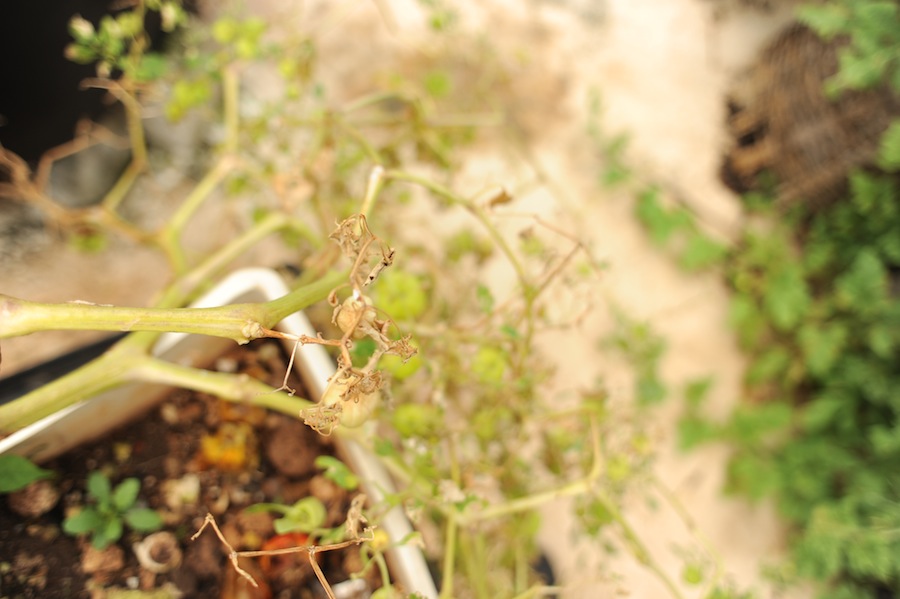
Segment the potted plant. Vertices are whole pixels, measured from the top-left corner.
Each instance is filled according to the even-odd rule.
[[[139,3],[138,18],[121,15],[97,25],[73,19],[71,57],[100,63],[100,78],[90,83],[107,89],[126,107],[133,164],[98,206],[71,211],[57,208],[25,166],[6,153],[4,159],[18,196],[45,210],[48,218],[84,238],[117,235],[160,250],[174,275],[149,309],[72,303],[42,304],[0,295],[0,340],[42,330],[103,330],[129,333],[92,362],[0,408],[0,433],[10,434],[0,447],[40,459],[76,441],[62,415],[85,431],[97,412],[143,410],[132,388],[94,397],[134,382],[180,386],[293,414],[318,433],[339,438],[344,456],[367,482],[368,511],[387,532],[404,591],[429,596],[513,597],[545,595],[559,590],[534,571],[541,508],[560,498],[570,499],[586,536],[602,545],[610,537],[658,576],[674,597],[683,590],[661,566],[620,509],[631,480],[646,467],[652,452],[646,433],[615,418],[602,385],[564,393],[553,392],[552,334],[574,329],[590,308],[602,267],[576,237],[543,217],[516,212],[514,194],[500,187],[464,196],[449,185],[453,148],[473,133],[469,120],[440,121],[419,90],[393,89],[361,97],[337,109],[324,106],[312,78],[315,56],[309,39],[269,46],[261,20],[223,17],[206,30],[215,49],[183,51],[194,68],[171,83],[172,96],[164,111],[175,119],[221,92],[221,135],[205,174],[159,228],[147,230],[123,218],[122,203],[148,163],[140,114],[161,60],[146,49],[140,29],[144,9],[157,10],[172,24],[187,18],[173,2]],[[184,362],[211,338],[244,344],[263,337],[284,341],[306,379],[313,403],[301,403],[287,390],[229,373],[211,373]],[[204,204],[228,205],[215,191],[223,186],[233,192],[255,189],[245,228],[199,260],[185,246]],[[278,233],[288,251],[304,254],[301,271],[285,287],[269,271],[243,271],[254,283],[233,289],[228,265]],[[284,97],[249,116],[240,112],[241,80],[249,63],[277,55],[288,81]],[[440,572],[436,590],[423,568],[419,541]],[[223,285],[188,308],[201,290],[220,279]],[[316,549],[283,547],[270,554],[306,550],[314,569]],[[357,532],[333,544],[376,541]],[[320,310],[313,330],[299,312]],[[237,551],[228,550],[236,571],[245,572]],[[38,421],[44,438],[22,433]],[[710,590],[718,586],[717,574],[708,578]],[[407,516],[421,536],[412,535]],[[400,158],[413,155],[407,169]],[[274,191],[267,202],[262,188]]]
[[[42,462],[103,435],[145,413],[166,395],[152,384],[144,383],[105,393],[59,411],[19,430],[0,441],[0,455],[13,452]],[[396,581],[404,588],[424,596],[436,596],[434,584],[418,546],[399,542],[411,534],[411,525],[398,507],[379,517],[379,529],[386,533],[393,546],[386,550]],[[192,304],[192,308],[208,308],[245,302],[265,302],[287,296],[288,291],[282,278],[272,270],[259,268],[237,270]],[[171,376],[184,376],[187,363],[206,364],[223,351],[223,344],[216,338],[169,333],[161,336],[152,350],[153,362],[164,369],[171,368]],[[342,459],[359,475],[365,495],[375,502],[381,501],[385,494],[394,492],[392,482],[379,462],[352,440],[337,436],[335,441]],[[334,362],[320,345],[311,344],[295,347],[295,341],[287,340],[288,350],[311,398],[322,397],[335,370]],[[297,415],[298,407],[308,409],[308,404],[293,397],[279,397],[261,384],[242,384],[243,390],[234,391],[235,381],[219,373],[209,373],[200,387],[209,393],[239,401],[248,399],[247,393],[259,393],[258,403]],[[278,332],[292,339],[317,336],[314,329],[302,312],[296,312],[278,324]]]

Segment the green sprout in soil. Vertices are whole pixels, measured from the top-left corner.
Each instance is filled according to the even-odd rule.
[[[127,478],[113,488],[107,475],[95,470],[89,474],[86,484],[88,502],[75,513],[64,520],[62,527],[64,532],[72,536],[90,536],[92,544],[96,549],[103,549],[121,538],[125,525],[137,532],[153,532],[162,527],[162,518],[155,510],[137,505],[141,482],[136,478]]]

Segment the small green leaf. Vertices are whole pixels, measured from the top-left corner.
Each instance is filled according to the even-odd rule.
[[[39,467],[26,458],[12,454],[2,454],[0,457],[0,493],[8,493],[22,489],[31,483],[37,480],[49,478],[53,476],[53,472]]]
[[[494,306],[494,299],[489,289],[484,284],[479,284],[476,290],[476,297],[478,305],[482,312],[486,314],[491,314]]]
[[[779,346],[775,346],[762,354],[751,363],[747,372],[747,381],[752,384],[759,384],[773,381],[781,377],[790,365],[791,358],[790,353],[784,348]]]
[[[78,512],[73,515],[68,517],[63,521],[62,528],[65,533],[72,536],[81,535],[95,530],[99,530],[103,525],[103,521],[99,513],[90,506],[83,508]]]
[[[844,350],[849,334],[847,328],[841,324],[835,324],[823,326],[819,326],[811,323],[803,326],[799,333],[799,340],[809,372],[814,376],[820,378],[826,376]]]
[[[804,429],[809,432],[815,432],[824,429],[831,424],[844,413],[850,404],[847,398],[842,396],[828,395],[822,395],[807,404],[803,410],[801,419]]]
[[[709,376],[692,380],[685,385],[684,396],[686,402],[690,408],[698,408],[702,404],[713,384],[713,378]]]
[[[501,383],[507,368],[507,363],[506,354],[502,351],[489,346],[483,346],[478,348],[472,360],[470,371],[479,382],[486,384],[493,384],[497,385]]]
[[[149,532],[157,530],[162,527],[163,523],[162,518],[158,512],[149,508],[133,508],[124,513],[124,519],[130,528],[139,532]]]
[[[442,71],[431,71],[424,76],[424,88],[429,95],[435,98],[445,98],[452,90],[452,81],[446,72]]]
[[[640,223],[645,226],[651,238],[656,245],[661,246],[665,245],[677,229],[676,223],[662,205],[659,199],[660,189],[654,186],[645,189],[638,194],[637,201],[635,205],[635,215]]]
[[[92,471],[88,477],[86,485],[88,493],[101,504],[109,503],[111,496],[111,484],[106,475],[98,471]]]
[[[212,34],[214,39],[221,44],[225,45],[228,44],[238,36],[239,32],[239,25],[237,21],[230,17],[223,17],[216,21],[212,27]]]
[[[505,335],[513,339],[517,339],[521,338],[521,335],[517,329],[511,325],[506,324],[501,326],[499,330]]]
[[[783,266],[771,277],[763,299],[765,308],[775,326],[782,331],[787,331],[793,329],[805,315],[810,307],[811,301],[808,288],[800,267],[796,264],[790,263]]]
[[[161,78],[167,72],[168,63],[166,59],[162,54],[154,53],[147,53],[142,55],[135,71],[132,75],[137,82],[147,82],[154,81]]]
[[[735,296],[731,301],[728,318],[730,325],[736,330],[743,349],[749,349],[756,346],[767,328],[764,315],[752,297],[744,294]]]
[[[354,490],[358,487],[359,481],[357,476],[340,460],[332,456],[323,455],[316,458],[314,463],[316,467],[324,470],[324,476],[345,490]]]
[[[880,323],[871,327],[868,331],[866,338],[868,346],[874,354],[883,359],[887,359],[892,356],[895,345],[895,341],[894,337],[889,329]]]
[[[136,500],[140,490],[140,481],[136,478],[127,478],[117,485],[112,496],[112,503],[115,509],[119,512],[124,512],[133,506]]]
[[[860,251],[850,267],[835,282],[837,300],[842,307],[860,310],[865,310],[872,307],[888,295],[887,273],[882,262],[874,251],[867,249]]]
[[[279,534],[290,532],[311,532],[321,527],[325,524],[327,513],[326,508],[318,498],[311,496],[300,499],[289,508],[284,517],[276,520],[273,524]]]
[[[95,529],[92,539],[92,545],[98,549],[102,549],[111,543],[118,541],[121,537],[123,532],[123,521],[119,518],[111,518],[104,521],[99,529]]]
[[[637,400],[639,405],[646,406],[660,403],[666,398],[667,390],[664,384],[655,372],[649,372],[639,375],[636,385]]]
[[[749,453],[742,453],[735,456],[728,464],[727,479],[725,489],[727,493],[743,493],[753,500],[759,500],[775,491],[779,485],[779,478],[777,470],[769,459]]]
[[[793,410],[791,406],[785,402],[774,401],[752,406],[742,405],[735,410],[728,425],[728,434],[736,440],[750,446],[758,447],[774,435],[786,431],[792,422]]]
[[[878,156],[879,166],[886,171],[892,172],[900,169],[900,120],[894,120],[890,125],[884,134],[881,139]]]
[[[616,521],[616,515],[610,508],[609,504],[603,500],[595,499],[587,502],[581,505],[577,508],[576,512],[580,518],[581,522],[588,534],[595,535],[602,531],[603,528]]]
[[[678,445],[680,449],[687,450],[707,442],[715,440],[719,438],[719,428],[715,424],[696,415],[688,415],[681,418],[678,422]]]
[[[724,245],[718,243],[699,233],[693,233],[687,237],[686,244],[680,255],[680,263],[683,268],[689,271],[696,271],[719,264],[727,256],[728,250]]]
[[[689,585],[697,585],[703,582],[704,578],[703,569],[699,564],[694,563],[690,563],[685,565],[682,571],[682,580]]]

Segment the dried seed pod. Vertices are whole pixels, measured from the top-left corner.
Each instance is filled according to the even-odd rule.
[[[362,381],[356,380],[352,377],[334,377],[329,383],[323,395],[321,403],[324,407],[333,409],[338,412],[338,420],[341,425],[352,428],[358,427],[367,421],[374,411],[380,398],[380,393],[377,387],[373,389],[360,389]]]
[[[354,294],[343,301],[335,311],[333,321],[344,334],[352,334],[353,339],[361,339],[367,335],[367,331],[375,328],[375,322],[377,314],[370,298],[364,295],[358,295]]]

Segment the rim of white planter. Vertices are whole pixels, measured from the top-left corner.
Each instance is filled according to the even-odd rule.
[[[97,437],[143,413],[164,397],[171,388],[157,385],[136,384],[123,387],[62,410],[16,432],[0,441],[0,454],[11,452],[28,456],[37,461],[49,459]],[[438,594],[420,547],[401,542],[414,531],[401,508],[397,505],[385,515],[381,527],[396,545],[387,551],[387,556],[396,580],[408,592],[416,592],[429,599],[436,598]],[[268,268],[247,268],[233,272],[190,306],[195,307],[212,307],[235,303],[270,300],[283,296],[289,291],[281,277]],[[335,442],[344,459],[360,478],[364,492],[371,501],[376,503],[395,491],[392,479],[379,461],[356,442],[336,437]],[[153,350],[153,354],[183,364],[200,365],[225,350],[233,341],[178,333],[168,333],[161,336]],[[334,363],[321,345],[311,344],[298,347],[295,362],[311,397],[321,397],[329,378],[335,371]],[[316,332],[304,314],[296,313],[284,319],[277,327],[281,331],[295,335],[315,336]],[[286,341],[288,351],[293,351],[293,343]]]

